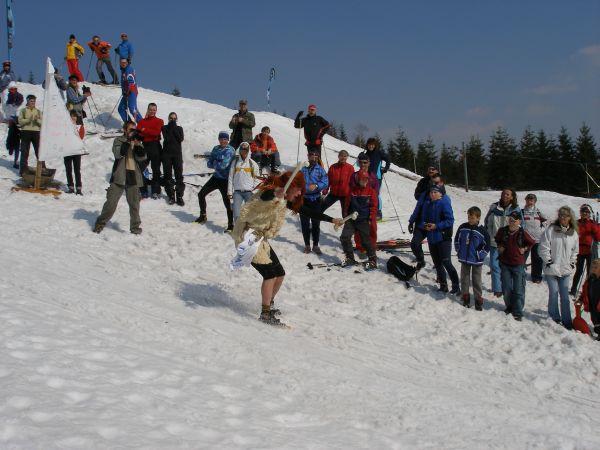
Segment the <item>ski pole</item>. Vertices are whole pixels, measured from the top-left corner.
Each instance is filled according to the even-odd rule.
[[[325,157],[326,165],[327,163],[327,168],[331,167],[330,166],[328,160],[326,146],[324,144],[324,137],[323,135],[322,143],[322,147],[323,153]]]
[[[112,117],[113,114],[118,105],[123,97],[123,94],[122,94],[117,101],[117,102],[113,108],[110,114],[109,113],[109,117]]]
[[[385,174],[382,174],[382,179],[385,183],[388,194],[395,213],[402,232],[404,234],[406,234],[399,217],[399,215],[396,208],[391,195],[391,191],[390,190],[386,179],[385,178]]]
[[[90,59],[86,75],[85,79],[89,81],[88,79],[91,68],[93,58],[92,51],[90,54]]]
[[[97,128],[97,126],[92,109],[91,105],[87,102],[86,102],[88,106],[92,120],[93,123],[95,128]],[[92,96],[88,97],[91,98],[91,97]]]
[[[93,96],[88,97],[91,99],[93,104],[96,111],[96,115],[101,124],[106,128],[106,123],[101,119],[99,110],[97,106],[93,97]]]
[[[299,131],[298,143],[297,150],[297,165],[299,162],[299,156],[300,148],[301,136],[301,132],[302,128],[300,126]]]

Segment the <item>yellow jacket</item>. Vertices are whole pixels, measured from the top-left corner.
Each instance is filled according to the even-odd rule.
[[[67,43],[66,48],[66,59],[78,59],[77,52],[79,53],[79,56],[81,56],[85,53],[84,49],[80,44],[75,41],[73,44],[69,43]]]

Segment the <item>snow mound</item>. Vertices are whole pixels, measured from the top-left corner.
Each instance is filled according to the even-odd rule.
[[[320,259],[303,253],[298,217],[290,215],[280,237],[272,242],[288,274],[277,301],[292,330],[273,329],[258,322],[260,276],[250,269],[232,275],[226,267],[233,253],[232,238],[222,233],[227,221],[218,192],[209,197],[207,225],[193,224],[198,213],[197,188],[187,186],[184,209],[161,201],[144,200],[141,207],[143,235],[131,236],[125,199],[102,235],[90,232],[103,203],[112,162],[111,143],[95,135],[85,138],[89,154],[83,160],[84,197],[63,195],[57,200],[10,190],[17,178],[8,155],[0,159],[0,227],[2,239],[0,288],[0,448],[533,448],[600,448],[598,426],[600,346],[585,336],[566,331],[546,317],[547,286],[527,284],[525,319],[521,324],[504,315],[502,302],[490,296],[488,276],[484,276],[486,302],[483,313],[461,307],[457,299],[435,293],[435,276],[430,264],[410,290],[383,271],[357,274],[342,270],[307,270],[306,264]],[[206,172],[205,162],[191,156],[211,149],[234,111],[225,107],[140,89],[140,109],[151,101],[158,104],[160,118],[175,110],[184,129],[185,173]],[[256,111],[257,129],[269,124],[285,164],[294,165],[298,149],[298,132],[287,117]],[[386,176],[391,196],[405,226],[413,207],[414,180],[392,173]],[[499,197],[497,192],[466,192],[448,187],[458,224],[464,220],[467,208],[476,204],[484,210]],[[101,114],[96,120],[117,128],[117,115],[109,116],[121,93],[118,89],[93,86],[94,100]],[[328,223],[322,226],[322,262],[336,262],[340,256],[339,236]],[[540,207],[552,216],[563,203],[575,208],[585,200],[537,191]],[[355,156],[360,150],[327,136],[327,161],[334,163],[336,150],[347,149]],[[379,225],[380,238],[404,237],[396,221]],[[384,216],[394,216],[389,193],[383,189]],[[20,83],[20,92],[42,94],[39,87]],[[64,180],[62,162],[56,162],[57,178]],[[390,255],[380,253],[380,268]],[[197,184],[207,178],[187,177]]]

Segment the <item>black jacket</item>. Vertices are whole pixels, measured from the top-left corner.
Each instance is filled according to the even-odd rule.
[[[378,176],[382,175],[388,171],[390,163],[389,157],[386,153],[379,149],[376,149],[372,151],[365,151],[364,153],[368,156],[370,161],[369,168],[369,172],[374,174]],[[385,167],[383,166],[383,162],[385,162]]]
[[[294,128],[304,128],[304,135],[306,140],[305,144],[308,145],[320,146],[322,143],[322,137],[330,126],[330,124],[325,119],[318,115],[301,118],[301,113],[299,113],[296,118],[294,124]]]
[[[423,192],[427,192],[432,185],[432,182],[430,177],[426,176],[419,180],[414,192],[414,196],[415,200],[419,200],[420,197]],[[443,190],[443,194],[445,194],[446,193],[445,186],[442,185]]]
[[[162,127],[163,143],[163,152],[174,154],[180,154],[182,151],[182,143],[184,139],[184,133],[182,127],[175,124],[175,122],[170,122]]]

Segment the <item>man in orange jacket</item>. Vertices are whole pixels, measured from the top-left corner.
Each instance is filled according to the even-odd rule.
[[[269,166],[271,173],[278,173],[281,163],[279,153],[275,141],[270,135],[270,129],[268,126],[264,126],[259,133],[250,144],[251,154],[251,158],[258,163],[262,174],[263,168]]]
[[[100,36],[95,35],[90,42],[87,43],[88,47],[94,52],[97,57],[96,70],[101,84],[107,84],[102,65],[106,65],[107,69],[112,77],[112,84],[118,84],[118,76],[112,65],[110,58],[110,52],[111,44],[105,41],[101,41]]]
[[[160,141],[162,129],[164,125],[163,119],[156,117],[157,107],[156,103],[149,103],[146,116],[138,122],[137,127],[142,137],[143,145],[151,165],[152,175],[152,179],[151,183],[152,189],[152,198],[156,200],[159,198],[161,191],[160,181],[161,173],[162,149]]]

